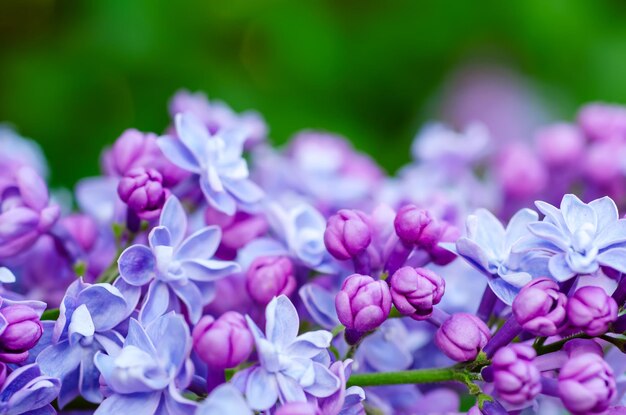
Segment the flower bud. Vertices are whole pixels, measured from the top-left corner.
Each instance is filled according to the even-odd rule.
[[[259,304],[264,305],[268,304],[273,298],[282,294],[289,296],[294,290],[296,286],[293,265],[289,258],[282,256],[265,256],[254,259],[248,270],[246,276],[246,287],[249,294],[252,299]]]
[[[372,330],[381,325],[386,319],[391,309],[391,296],[388,285],[385,281],[375,280],[372,277],[358,274],[353,274],[344,281],[341,289],[335,299],[335,304],[339,320],[346,328],[360,332],[364,332]]]
[[[456,258],[456,254],[447,249],[440,247],[437,243],[428,250],[432,262],[437,265],[443,266],[448,264]],[[440,243],[445,242],[455,242],[460,238],[461,234],[460,230],[455,226],[445,221],[440,221],[442,229],[440,238],[438,242]]]
[[[491,337],[491,334],[484,322],[474,315],[466,313],[457,313],[448,318],[437,331],[435,337],[435,343],[444,354],[450,358],[459,362],[473,360],[487,343]]]
[[[416,320],[423,320],[429,318],[433,311],[433,306],[439,303],[445,291],[445,281],[438,275],[432,271],[422,268],[413,268],[405,265],[394,273],[391,279],[391,294],[393,302],[397,309],[403,314],[411,317]]]
[[[578,123],[586,136],[593,140],[601,141],[615,139],[622,139],[626,138],[626,108],[621,106],[596,103],[585,105],[578,114]]]
[[[606,332],[610,324],[617,320],[617,304],[614,299],[607,295],[602,287],[587,286],[579,289],[569,299],[567,305],[567,316],[570,324],[590,336],[597,336]]]
[[[533,362],[537,354],[532,347],[522,344],[513,344],[497,351],[492,360],[494,381],[495,388],[500,398],[510,404],[517,405],[529,402],[537,396],[541,390],[540,372]]]
[[[547,278],[539,278],[530,282],[522,289],[513,302],[512,306],[513,314],[518,323],[527,331],[536,336],[551,336],[560,332],[566,324],[566,307],[567,297],[559,291],[559,285],[554,281]]]
[[[193,346],[200,359],[212,368],[217,369],[233,368],[244,362],[253,350],[253,338],[242,315],[236,312],[230,311],[225,313],[215,320],[212,316],[203,316],[192,331]]]
[[[548,181],[548,174],[544,165],[532,151],[524,145],[520,144],[515,144],[504,149],[497,162],[497,173],[503,189],[506,194],[518,198],[532,197],[536,195],[545,188]]]
[[[582,158],[585,148],[585,139],[579,129],[575,126],[564,123],[558,123],[543,128],[537,132],[535,139],[535,144],[538,153],[542,160],[550,166],[559,167],[576,163]]]
[[[39,315],[32,308],[25,305],[17,304],[5,307],[0,309],[0,313],[5,323],[3,328],[0,333],[0,360],[9,363],[14,363],[23,361],[27,356],[27,351],[35,346],[43,333],[43,329],[39,319]]]
[[[163,179],[161,174],[157,171],[153,169],[147,169],[139,167],[131,170],[120,181],[118,187],[118,194],[122,201],[126,203],[130,209],[136,212],[139,217],[146,220],[150,220],[158,217],[168,195],[168,191],[163,186]]]
[[[346,260],[354,257],[362,253],[370,245],[372,237],[368,218],[362,211],[343,209],[336,214],[330,217],[328,220],[326,229],[324,233],[324,241],[327,249],[334,257],[340,260]]]
[[[602,357],[592,353],[585,353],[569,359],[560,370],[558,378],[558,393],[565,407],[574,415],[605,413],[616,394],[616,381],[612,370]]]
[[[442,230],[440,225],[436,219],[432,217],[429,211],[421,209],[414,205],[404,205],[397,213],[394,223],[395,231],[399,238],[406,243],[414,244],[427,249],[436,245],[439,241]]]

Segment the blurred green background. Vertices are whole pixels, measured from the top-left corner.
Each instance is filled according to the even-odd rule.
[[[98,1],[0,0],[0,120],[12,122],[22,134],[40,141],[50,161],[53,184],[72,186],[79,177],[97,174],[100,149],[129,127],[159,132],[168,124],[167,101],[178,88],[205,91],[210,97],[224,100],[238,111],[255,108],[267,118],[273,143],[284,143],[297,129],[319,128],[342,133],[392,171],[409,159],[408,147],[421,121],[437,115],[433,104],[444,82],[459,65],[477,57],[495,59],[533,80],[540,95],[548,101],[557,116],[571,118],[580,104],[588,100],[626,101],[626,2],[581,0],[471,1],[456,0],[326,1],[251,0],[207,1],[106,0]]]

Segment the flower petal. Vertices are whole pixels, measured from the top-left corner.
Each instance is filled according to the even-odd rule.
[[[276,376],[276,380],[278,385],[279,393],[281,402],[306,402],[306,396],[302,387],[296,380],[290,377],[278,373]]]
[[[169,284],[169,287],[184,304],[187,310],[190,322],[194,324],[198,322],[202,315],[202,311],[205,301],[200,291],[193,281],[188,280],[184,282],[173,282]]]
[[[124,320],[127,314],[127,305],[125,299],[118,289],[109,284],[96,284],[88,287],[78,294],[77,304],[84,304],[88,309],[96,331],[106,331],[112,329]]]
[[[238,180],[231,180],[226,178],[222,178],[222,183],[228,191],[231,194],[239,201],[246,204],[251,204],[259,202],[263,198],[264,194],[260,187],[250,180],[246,179]]]
[[[315,322],[321,325],[322,327],[330,330],[337,326],[339,323],[335,306],[334,296],[329,292],[317,285],[309,283],[304,285],[299,291],[299,294],[305,307]]]
[[[81,362],[82,348],[78,345],[73,347],[67,340],[48,347],[41,351],[36,360],[43,374],[57,378],[62,379],[77,368]]]
[[[597,258],[598,263],[616,270],[622,273],[626,273],[626,247],[620,247],[616,248],[609,249],[599,254]]]
[[[190,112],[180,113],[175,115],[176,132],[180,140],[201,164],[206,161],[206,149],[207,143],[211,138],[207,129],[194,114]]]
[[[168,286],[164,283],[155,280],[150,285],[146,296],[139,313],[139,319],[144,326],[166,313],[170,304],[170,296]]]
[[[320,330],[316,331],[307,332],[297,337],[287,348],[286,352],[290,355],[305,358],[311,358],[315,356],[325,349],[329,347],[332,339],[332,335],[329,331]]]
[[[195,415],[220,415],[231,414],[252,415],[253,411],[248,406],[240,391],[233,385],[227,383],[219,386],[199,405]]]
[[[151,250],[147,246],[141,245],[133,245],[123,251],[118,260],[118,266],[120,275],[128,284],[136,286],[143,286],[155,278],[155,274],[156,260]]]
[[[178,198],[172,195],[167,200],[162,209],[159,222],[159,225],[166,227],[170,233],[171,237],[171,246],[178,247],[183,241],[187,228],[187,218],[186,213],[181,203]]]
[[[162,316],[146,327],[146,332],[148,336],[157,347],[157,354],[160,358],[161,362],[170,364],[177,369],[174,373],[178,373],[184,362],[191,347],[189,328],[181,315],[172,312]]]
[[[220,243],[222,234],[221,229],[217,226],[208,226],[190,235],[180,246],[176,251],[175,256],[178,260],[195,259],[209,259],[214,255]]]
[[[241,268],[237,263],[229,261],[213,260],[187,260],[182,262],[182,267],[187,277],[196,281],[209,282],[214,281],[233,274],[240,272]]]
[[[305,388],[306,392],[318,398],[328,397],[337,391],[337,389],[341,386],[338,378],[326,367],[314,361],[313,366],[315,373],[315,381],[312,385]]]
[[[284,350],[296,339],[299,328],[299,318],[296,309],[289,299],[286,295],[281,295],[272,300],[266,307],[266,334],[268,341],[276,345],[280,350]]]
[[[571,278],[575,275],[575,272],[571,270],[566,260],[565,254],[559,253],[550,258],[548,266],[551,274],[557,281],[562,282],[567,280]]]
[[[199,163],[189,149],[177,138],[169,136],[163,136],[158,138],[157,143],[159,147],[167,159],[177,166],[185,170],[196,173],[199,173],[201,169]]]
[[[86,350],[81,359],[80,372],[80,377],[79,375],[80,383],[79,388],[81,396],[86,400],[93,403],[100,403],[103,398],[100,388],[100,372],[94,363],[95,349],[90,351]]]
[[[603,197],[592,201],[588,204],[595,212],[598,220],[598,227],[597,225],[598,232],[602,232],[604,230],[609,226],[613,226],[613,223],[619,219],[619,215],[617,207],[614,201],[608,196]]]
[[[211,206],[217,210],[230,216],[234,215],[236,211],[236,201],[231,195],[224,191],[215,191],[209,183],[207,177],[206,179],[203,174],[200,179],[200,187],[206,199]]]
[[[618,219],[620,220],[613,221],[610,225],[606,225],[602,231],[598,234],[594,242],[596,247],[601,250],[610,246],[621,243],[626,242],[626,219]]]
[[[538,214],[534,211],[530,209],[521,209],[511,218],[506,229],[505,245],[509,248],[524,236],[528,235],[528,224],[529,224],[538,220]]]
[[[275,377],[260,367],[255,368],[257,369],[253,369],[249,375],[246,387],[246,397],[251,408],[257,410],[266,410],[273,406],[278,399],[278,385]]]
[[[125,394],[114,394],[105,399],[99,406],[94,413],[94,415],[117,415],[122,414],[145,415],[154,415],[160,401],[162,392],[156,392],[141,393]]]
[[[583,224],[589,223],[593,225],[596,230],[597,228],[597,217],[594,209],[590,206],[582,202],[579,198],[572,194],[568,194],[563,197],[560,208],[569,231],[572,233],[576,232]]]
[[[503,302],[507,305],[511,305],[516,296],[519,292],[520,288],[514,286],[505,281],[500,278],[496,278],[488,281],[489,286],[497,297]]]

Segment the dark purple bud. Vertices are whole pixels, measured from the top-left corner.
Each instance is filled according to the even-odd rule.
[[[339,320],[346,328],[360,332],[366,332],[374,329],[381,325],[387,318],[391,309],[391,296],[388,285],[385,281],[375,280],[372,277],[358,274],[353,274],[344,281],[341,289],[335,299],[335,304]]]
[[[153,169],[147,169],[139,167],[132,170],[125,175],[120,181],[118,187],[118,194],[122,201],[142,219],[151,220],[158,217],[169,193],[163,186],[163,179],[161,174],[157,171]]]
[[[435,337],[435,342],[439,349],[450,358],[459,362],[473,360],[487,343],[491,337],[489,329],[484,322],[474,315],[466,313],[458,313],[453,315],[445,321],[437,331]]]
[[[530,346],[523,344],[514,344],[497,351],[492,360],[493,373],[495,389],[502,400],[514,405],[519,405],[530,401],[536,397],[541,391],[541,377],[538,369],[533,362],[536,355],[535,350]]]
[[[210,316],[203,316],[193,330],[192,335],[194,349],[201,360],[214,369],[220,369],[233,368],[244,362],[248,358],[252,351],[254,342],[252,335],[248,328],[244,317],[238,313],[233,311],[229,311],[221,315],[217,320]]]
[[[608,329],[609,325],[617,319],[617,304],[614,299],[607,295],[602,287],[587,286],[579,289],[569,299],[567,305],[567,315],[570,325],[579,329],[591,336],[597,336],[605,333]]]
[[[289,258],[281,256],[265,256],[254,259],[248,270],[246,276],[246,287],[249,294],[252,299],[259,304],[264,305],[268,304],[274,297],[284,294],[288,296],[293,292],[296,287],[293,265]]]
[[[442,230],[441,226],[438,222],[427,210],[421,209],[414,205],[404,205],[397,213],[394,223],[396,233],[400,239],[407,243],[415,244],[422,248],[429,249],[436,245],[440,239]]]
[[[573,415],[594,414],[605,413],[616,394],[616,381],[612,370],[602,357],[594,353],[586,353],[571,358],[564,364],[559,373],[558,380],[558,393],[564,405]]]
[[[391,296],[394,304],[399,311],[403,314],[411,317],[416,320],[424,320],[429,318],[432,314],[433,310],[433,306],[439,303],[445,291],[445,281],[438,275],[432,271],[422,268],[414,268],[406,266],[396,271],[391,278]]]
[[[355,210],[342,209],[328,219],[327,226],[324,235],[324,241],[327,249],[334,257],[340,260],[346,260],[355,257],[364,252],[371,242],[372,237],[369,223],[369,219],[365,213]]]
[[[456,258],[456,254],[435,244],[433,247],[428,250],[432,262],[437,265],[443,266],[448,264]],[[447,242],[455,242],[460,238],[461,234],[460,230],[455,226],[445,221],[440,222],[442,230],[438,243]]]
[[[566,324],[566,319],[567,315],[566,310],[567,297],[559,291],[559,285],[554,281],[547,278],[539,278],[530,282],[522,289],[513,302],[512,307],[514,316],[523,329],[537,336],[551,336],[560,332]]]
[[[0,310],[1,318],[3,327],[0,332],[0,360],[9,363],[14,363],[23,361],[27,356],[27,352],[37,344],[43,332],[42,326],[39,320],[39,316],[32,308],[25,305],[18,304],[8,306]]]

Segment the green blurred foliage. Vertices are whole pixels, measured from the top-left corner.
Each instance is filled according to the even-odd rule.
[[[0,0],[0,120],[11,121],[23,134],[41,142],[50,162],[53,183],[71,186],[82,176],[97,174],[99,152],[128,126],[160,133],[168,123],[167,101],[178,88],[201,90],[232,105],[237,110],[256,109],[266,116],[274,143],[284,143],[295,131],[305,128],[318,128],[338,132],[350,138],[356,147],[371,154],[390,171],[408,160],[408,147],[420,122],[429,115],[425,108],[452,69],[475,55],[494,56],[543,84],[548,94],[556,91],[563,116],[573,116],[576,107],[587,100],[626,101],[626,1],[556,0],[495,1],[434,0],[346,1],[231,0],[226,2],[203,0],[104,0],[100,1]]]

